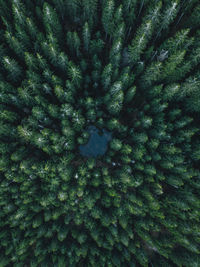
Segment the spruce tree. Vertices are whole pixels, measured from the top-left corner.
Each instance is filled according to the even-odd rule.
[[[185,1],[181,0],[41,0],[0,0],[0,267],[40,266],[77,267],[87,266],[112,267],[151,267],[200,267],[200,262],[200,125],[200,4],[198,0]],[[90,142],[92,134],[89,130],[91,126],[100,131],[99,137],[106,139],[106,154],[95,156],[85,156],[80,153],[80,147],[85,146]],[[92,152],[97,149],[95,143],[92,148]]]

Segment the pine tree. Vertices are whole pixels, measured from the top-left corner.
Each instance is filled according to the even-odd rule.
[[[200,74],[199,70],[200,56],[200,4],[198,0],[183,1],[175,0],[141,0],[81,0],[38,0],[36,4],[30,0],[0,0],[0,221],[0,266],[98,266],[102,267],[125,266],[153,266],[157,267],[178,266],[198,267],[200,263],[199,213],[200,199],[199,191],[200,163],[199,115],[200,107]],[[87,149],[89,154],[85,155],[81,153],[81,147]],[[98,156],[89,156],[91,152],[99,152]]]
[[[90,30],[87,22],[86,22],[83,28],[83,37],[84,47],[86,51],[88,51],[90,43],[90,37],[91,39],[90,34]]]

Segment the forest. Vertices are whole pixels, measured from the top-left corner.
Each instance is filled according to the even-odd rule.
[[[200,0],[0,0],[0,267],[200,267]]]

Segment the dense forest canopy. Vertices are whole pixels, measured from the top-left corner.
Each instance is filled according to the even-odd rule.
[[[200,267],[200,98],[200,0],[31,0],[0,0],[0,267],[77,267],[174,267]],[[90,150],[81,154],[85,148]]]

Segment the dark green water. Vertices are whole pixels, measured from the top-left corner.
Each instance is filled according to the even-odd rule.
[[[86,157],[95,157],[104,155],[107,149],[108,143],[111,139],[112,138],[112,134],[106,130],[102,128],[101,132],[97,127],[93,126],[89,126],[88,129],[88,131],[90,135],[88,143],[84,145],[80,145],[79,150],[80,150],[80,154]]]

